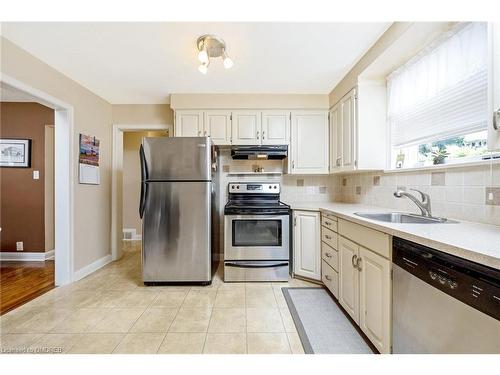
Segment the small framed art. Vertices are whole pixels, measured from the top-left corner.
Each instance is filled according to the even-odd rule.
[[[0,167],[21,168],[31,168],[31,139],[10,139],[2,138],[0,141]]]

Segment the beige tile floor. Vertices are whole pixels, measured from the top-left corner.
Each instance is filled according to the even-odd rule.
[[[83,279],[68,286],[59,287],[0,317],[0,342],[1,352],[70,353],[174,353],[297,354],[304,352],[294,324],[281,290],[284,286],[315,286],[310,283],[295,279],[280,283],[224,283],[221,266],[211,286],[168,286],[146,287],[142,284],[140,269],[140,248],[126,246],[123,259],[112,263]]]

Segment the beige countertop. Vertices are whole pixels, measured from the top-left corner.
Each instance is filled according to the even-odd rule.
[[[357,212],[386,212],[395,210],[359,204],[327,202],[287,202],[295,210],[327,211],[338,217],[402,238],[460,257],[500,270],[500,226],[462,221],[458,223],[428,224],[389,223],[363,218],[353,214]]]

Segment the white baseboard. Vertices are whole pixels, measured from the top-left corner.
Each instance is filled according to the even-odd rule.
[[[109,254],[104,257],[103,257],[84,267],[74,272],[73,277],[73,281],[77,281],[96,271],[112,261],[112,257],[111,254]]]
[[[55,250],[51,250],[44,252],[0,252],[0,261],[43,261],[53,259],[55,254]]]

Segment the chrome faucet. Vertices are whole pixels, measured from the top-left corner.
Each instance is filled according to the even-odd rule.
[[[427,217],[432,217],[431,210],[431,201],[429,195],[420,191],[416,189],[409,189],[417,192],[421,195],[422,201],[421,201],[413,195],[405,191],[405,189],[399,188],[393,193],[396,198],[406,197],[415,203],[421,211],[421,215]]]

